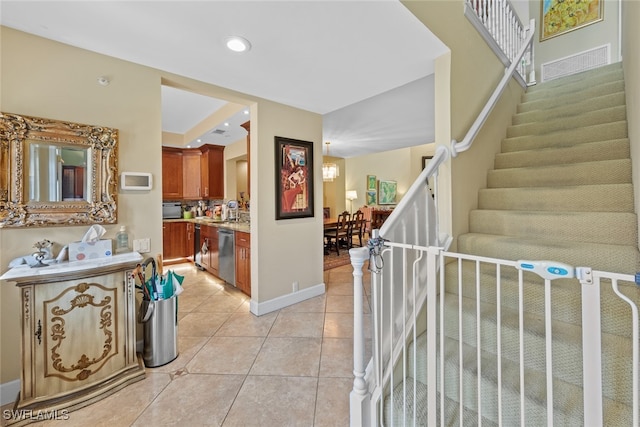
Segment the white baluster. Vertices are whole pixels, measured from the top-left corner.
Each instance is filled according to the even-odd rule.
[[[369,412],[370,400],[367,385],[365,378],[364,354],[365,350],[363,304],[364,306],[363,283],[363,270],[364,262],[368,259],[369,251],[365,246],[360,248],[353,248],[349,250],[351,261],[353,267],[354,285],[354,326],[353,330],[354,338],[354,346],[353,350],[354,360],[354,382],[353,389],[350,395],[351,426],[369,426]]]

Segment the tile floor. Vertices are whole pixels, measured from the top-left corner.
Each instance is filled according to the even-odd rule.
[[[146,378],[94,404],[69,414],[69,420],[37,423],[31,425],[98,426],[202,425],[223,426],[349,426],[349,394],[352,388],[353,289],[352,267],[349,265],[325,271],[326,294],[257,318],[249,312],[249,300],[245,295],[210,275],[199,271],[188,263],[166,267],[185,277],[183,294],[179,297],[178,358],[163,367],[147,368]],[[364,280],[366,292],[364,309],[368,313],[368,291],[369,275],[365,268]]]

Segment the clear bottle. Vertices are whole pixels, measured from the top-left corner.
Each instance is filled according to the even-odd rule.
[[[125,225],[122,225],[119,232],[116,235],[116,248],[115,252],[118,253],[128,252],[129,249],[128,244],[128,236]]]

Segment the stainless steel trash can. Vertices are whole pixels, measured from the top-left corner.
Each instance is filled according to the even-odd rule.
[[[155,367],[167,364],[172,361],[178,356],[177,335],[178,331],[177,308],[177,295],[170,298],[161,300],[143,300],[141,308],[142,321],[144,328],[144,336],[143,359],[146,367]]]

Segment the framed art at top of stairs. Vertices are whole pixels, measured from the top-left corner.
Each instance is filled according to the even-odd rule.
[[[541,21],[540,42],[603,20],[603,6],[604,0],[541,0]]]

